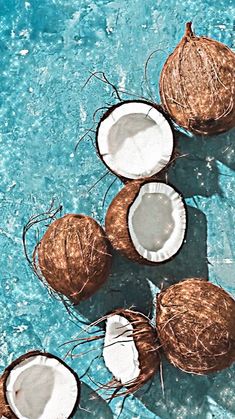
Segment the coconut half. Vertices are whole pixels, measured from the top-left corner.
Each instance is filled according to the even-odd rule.
[[[106,367],[110,370],[114,377],[124,385],[136,379],[140,373],[138,351],[133,336],[133,326],[125,317],[118,315],[114,315],[108,318],[106,324],[106,331],[104,345],[103,355]]]
[[[116,250],[120,251],[126,256],[131,259],[141,263],[161,263],[173,257],[179,250],[182,245],[184,239],[186,228],[186,212],[183,200],[179,194],[172,187],[167,184],[159,182],[147,182],[143,183],[134,181],[127,184],[113,200],[108,210],[106,217],[106,231],[113,246]]]
[[[158,334],[164,352],[169,361],[175,366],[186,372],[202,375],[221,370],[230,366],[235,360],[235,300],[222,288],[207,281],[196,278],[190,278],[169,287],[157,295],[157,311],[156,322]]]
[[[124,386],[128,388],[128,392],[134,392],[150,379],[159,370],[160,360],[158,350],[157,336],[156,331],[151,325],[149,319],[142,314],[131,310],[123,309],[118,309],[107,316],[105,336],[104,341],[103,356],[105,364],[115,379],[120,385],[120,390]]]
[[[1,396],[0,413],[8,418],[29,419],[67,419],[72,417],[78,406],[80,395],[80,385],[78,377],[74,371],[70,368],[60,359],[50,354],[34,351],[22,356],[12,363],[5,371],[1,379],[1,389],[3,393]]]
[[[153,176],[162,170],[169,162],[173,151],[173,132],[166,118],[156,105],[142,101],[127,101],[114,106],[105,113],[98,126],[96,139],[98,151],[101,158],[110,170],[118,176],[130,179],[138,179]]]

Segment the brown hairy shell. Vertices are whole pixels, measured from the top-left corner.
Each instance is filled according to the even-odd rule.
[[[78,304],[80,301],[88,298],[98,290],[106,280],[109,274],[111,265],[111,260],[110,245],[102,228],[95,220],[87,216],[76,214],[68,214],[52,223],[48,228],[35,250],[34,261],[38,264],[41,274],[46,281],[55,291],[64,295],[70,299],[74,304]]]
[[[34,350],[27,353],[21,356],[12,362],[5,370],[0,378],[0,415],[5,417],[8,419],[17,419],[17,417],[12,411],[9,406],[5,395],[6,393],[6,384],[8,377],[12,370],[14,368],[21,363],[27,359],[34,356],[38,356],[38,355],[56,359],[62,364],[66,366],[73,374],[77,382],[78,392],[78,398],[76,404],[72,413],[70,417],[74,414],[78,407],[80,398],[80,394],[81,390],[80,381],[76,373],[66,364],[61,359],[56,356],[46,352],[42,352],[38,350]]]
[[[218,371],[228,367],[235,361],[235,301],[225,290],[209,282],[199,279],[194,278],[187,279],[166,289],[157,296],[157,327],[159,338],[166,356],[171,363],[177,367],[189,373],[202,374],[207,374],[211,372]]]
[[[205,37],[198,37],[193,34],[191,27],[191,22],[186,24],[186,31],[184,36],[174,51],[168,58],[162,70],[160,81],[160,94],[163,106],[167,113],[175,120],[177,124],[195,133],[210,135],[217,134],[228,130],[235,126],[235,55],[228,47],[221,43],[212,39]]]
[[[152,264],[142,257],[136,250],[133,244],[129,233],[128,222],[128,214],[129,208],[137,196],[143,181],[132,181],[127,183],[123,189],[119,192],[113,200],[109,207],[106,215],[105,224],[105,229],[109,239],[114,249],[121,252],[123,255],[132,260],[144,264]]]
[[[160,362],[160,357],[158,351],[158,341],[157,334],[155,330],[151,325],[148,318],[142,314],[138,312],[132,310],[126,309],[117,309],[110,315],[119,315],[124,317],[130,322],[133,327],[134,331],[134,336],[133,336],[138,353],[139,354],[140,374],[131,384],[124,386],[128,388],[128,393],[132,393],[136,391],[149,380],[152,378],[155,373],[159,370]]]

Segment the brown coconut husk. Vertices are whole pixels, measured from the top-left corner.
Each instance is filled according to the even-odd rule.
[[[158,334],[161,343],[166,356],[171,363],[182,370],[191,373],[202,375],[221,370],[230,366],[235,360],[235,301],[225,290],[209,282],[194,278],[190,278],[183,281],[168,288],[157,295],[157,318],[156,318]]]
[[[129,233],[128,222],[128,214],[129,208],[137,196],[139,192],[141,185],[144,183],[140,181],[133,181],[127,183],[123,189],[118,193],[111,203],[108,209],[105,220],[105,229],[109,239],[114,249],[120,252],[129,259],[137,262],[143,264],[152,264],[143,258],[136,250],[133,244]]]
[[[187,22],[185,34],[182,39],[173,52],[168,58],[162,70],[160,80],[160,95],[164,109],[177,124],[194,133],[199,134],[211,135],[221,133],[230,129],[235,126],[235,54],[225,45],[212,39],[205,37],[197,37],[193,32],[191,27],[192,23]]]
[[[12,370],[14,368],[21,363],[27,359],[31,357],[38,356],[38,355],[56,359],[68,369],[74,376],[76,380],[78,389],[78,396],[77,401],[74,407],[73,411],[68,419],[72,418],[78,408],[80,399],[81,388],[80,381],[77,375],[66,363],[56,356],[46,352],[42,352],[38,350],[34,350],[27,353],[21,356],[12,362],[5,370],[0,378],[0,415],[5,417],[8,419],[17,419],[17,417],[12,410],[11,410],[6,398],[6,385],[8,377]]]
[[[148,318],[141,313],[132,310],[124,309],[117,309],[111,314],[116,314],[124,317],[132,324],[134,331],[134,338],[135,344],[139,354],[139,360],[141,373],[131,384],[127,386],[128,390],[127,391],[128,393],[132,393],[136,391],[152,378],[159,369],[160,365],[160,358],[158,350],[158,339],[154,329],[151,325]]]
[[[87,299],[99,289],[107,279],[110,271],[111,263],[111,258],[110,245],[103,229],[95,220],[88,216],[76,214],[68,214],[52,223],[49,227],[34,251],[34,265],[36,272],[40,271],[43,281],[47,283],[50,287],[58,293],[67,297],[73,304],[77,304],[81,301]]]
[[[118,103],[109,107],[105,113],[104,113],[100,119],[96,129],[96,137],[95,141],[96,145],[97,153],[99,157],[103,163],[108,169],[112,173],[120,179],[123,183],[132,182],[132,179],[122,176],[108,166],[104,160],[100,152],[98,141],[98,136],[99,128],[102,123],[114,110],[114,109],[127,103],[138,102],[148,105],[155,109],[162,114],[169,124],[171,128],[173,136],[174,144],[170,161],[166,165],[163,169],[150,177],[151,179],[158,180],[164,180],[164,179],[169,168],[175,161],[179,156],[179,151],[176,145],[176,140],[174,128],[172,122],[167,113],[162,106],[151,101],[149,101],[144,98],[143,100],[138,99],[121,101]],[[137,180],[139,181],[147,179],[147,177],[139,179]]]
[[[125,385],[124,385],[114,378],[109,382],[105,384],[98,383],[99,385],[89,377],[97,386],[102,392],[102,390],[106,391],[109,395],[107,399],[111,400],[116,397],[123,396],[127,396],[137,391],[148,381],[153,377],[160,367],[159,343],[157,334],[155,328],[150,324],[150,320],[144,314],[128,309],[119,308],[104,316],[93,323],[89,326],[96,326],[100,323],[115,315],[119,315],[125,317],[130,322],[133,327],[133,338],[139,354],[139,367],[141,371],[139,376],[134,380]],[[70,354],[73,359],[85,354],[83,353],[78,355],[74,354],[74,350],[81,344],[101,339],[104,339],[104,332],[100,335],[89,336],[88,338],[78,338],[65,344],[73,344],[72,348],[66,355]]]
[[[140,180],[128,182],[115,197],[108,208],[105,220],[105,229],[108,237],[114,249],[120,252],[126,257],[131,260],[141,264],[150,265],[155,265],[159,263],[164,263],[170,260],[168,259],[162,262],[152,262],[144,258],[139,254],[134,246],[130,236],[128,225],[128,216],[130,207],[138,195],[140,190],[141,186],[152,181],[156,181],[155,179]]]

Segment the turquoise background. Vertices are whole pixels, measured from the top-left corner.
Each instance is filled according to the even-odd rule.
[[[232,0],[184,0],[0,0],[1,27],[0,48],[1,53],[0,66],[0,251],[0,367],[1,371],[16,357],[30,349],[39,348],[64,356],[68,347],[59,347],[65,342],[76,337],[85,324],[69,317],[62,303],[49,296],[45,288],[32,273],[25,259],[22,246],[22,230],[31,215],[47,211],[53,198],[56,206],[63,204],[63,213],[81,212],[92,216],[103,223],[107,206],[121,187],[121,182],[117,179],[110,189],[103,207],[104,194],[116,177],[109,173],[95,186],[96,181],[107,172],[98,157],[93,142],[88,138],[80,143],[75,153],[75,147],[80,138],[93,123],[93,114],[98,108],[117,103],[113,90],[107,85],[94,79],[83,89],[90,71],[104,71],[107,77],[119,88],[127,90],[132,94],[122,94],[123,100],[142,96],[158,100],[158,87],[159,73],[166,58],[183,36],[185,21],[192,20],[196,33],[210,36],[234,48],[235,5]],[[177,160],[169,175],[169,181],[184,194],[188,207],[188,231],[185,245],[174,260],[159,267],[141,267],[116,255],[111,277],[105,286],[93,297],[79,306],[78,316],[89,323],[114,308],[135,306],[144,313],[152,315],[156,290],[163,284],[170,284],[191,276],[205,276],[235,295],[234,267],[234,165],[234,131],[213,138],[204,138],[177,133],[177,146],[181,153],[188,155]],[[134,419],[171,418],[177,419],[202,418],[235,418],[235,366],[223,372],[205,377],[198,377],[183,373],[164,363],[165,398],[161,392],[159,376],[156,376],[150,389],[146,387],[137,394],[127,399],[120,418]],[[101,357],[93,361],[90,371],[83,378],[81,406],[91,412],[79,411],[76,417],[114,418],[119,413],[122,400],[118,399],[109,405],[103,399],[89,400],[89,392],[97,388],[88,376],[97,382],[105,382],[110,378]],[[96,350],[69,362],[80,376],[84,373],[91,362],[101,352],[101,343],[96,343],[92,346]],[[29,232],[28,243],[30,250],[35,243],[35,233],[42,235],[45,230],[45,224]],[[144,64],[150,52],[159,49],[148,65],[150,93],[144,75]],[[95,127],[104,109],[95,114]],[[79,351],[85,351],[91,348],[88,344]]]

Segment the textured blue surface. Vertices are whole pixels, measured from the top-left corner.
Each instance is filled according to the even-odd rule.
[[[234,48],[234,34],[235,8],[232,0],[160,0],[0,0],[1,27],[0,46],[0,121],[1,125],[0,144],[0,255],[0,367],[1,371],[14,358],[32,348],[42,348],[63,357],[66,351],[61,344],[77,336],[81,325],[72,323],[63,305],[49,297],[46,290],[29,269],[22,250],[22,228],[32,214],[37,214],[47,210],[52,199],[63,206],[63,212],[81,212],[92,216],[102,223],[107,205],[122,186],[117,180],[110,190],[103,209],[103,198],[108,187],[115,178],[108,174],[94,189],[88,190],[106,171],[99,160],[91,140],[82,141],[75,153],[74,148],[80,137],[91,126],[95,110],[116,102],[111,88],[94,79],[83,89],[90,71],[104,71],[113,83],[139,96],[150,97],[144,77],[144,62],[153,50],[159,49],[150,62],[148,71],[153,97],[158,101],[158,82],[161,65],[183,35],[185,21],[192,20],[197,33],[211,36]],[[234,227],[235,181],[234,132],[208,139],[180,135],[178,140],[181,153],[189,156],[177,160],[168,178],[184,195],[188,204],[189,224],[187,240],[180,254],[172,261],[160,267],[140,267],[116,256],[111,278],[98,294],[79,306],[80,315],[90,321],[118,306],[128,307],[133,304],[146,313],[152,310],[152,294],[162,282],[172,283],[189,276],[207,276],[235,295],[234,262]],[[185,374],[168,365],[164,365],[165,398],[161,393],[159,376],[155,377],[151,389],[128,399],[120,418],[134,419],[171,418],[235,418],[235,367],[209,377],[197,377]],[[92,412],[80,411],[76,417],[114,418],[122,402],[118,399],[109,406],[101,399],[89,401],[89,388],[97,389],[86,374],[84,381],[81,405]],[[94,344],[97,351],[70,362],[81,376],[91,361],[99,353],[100,345]],[[109,376],[100,358],[93,363],[89,374],[97,381],[106,382]],[[34,236],[32,232],[29,245],[34,243]],[[124,94],[122,99],[134,97]]]

